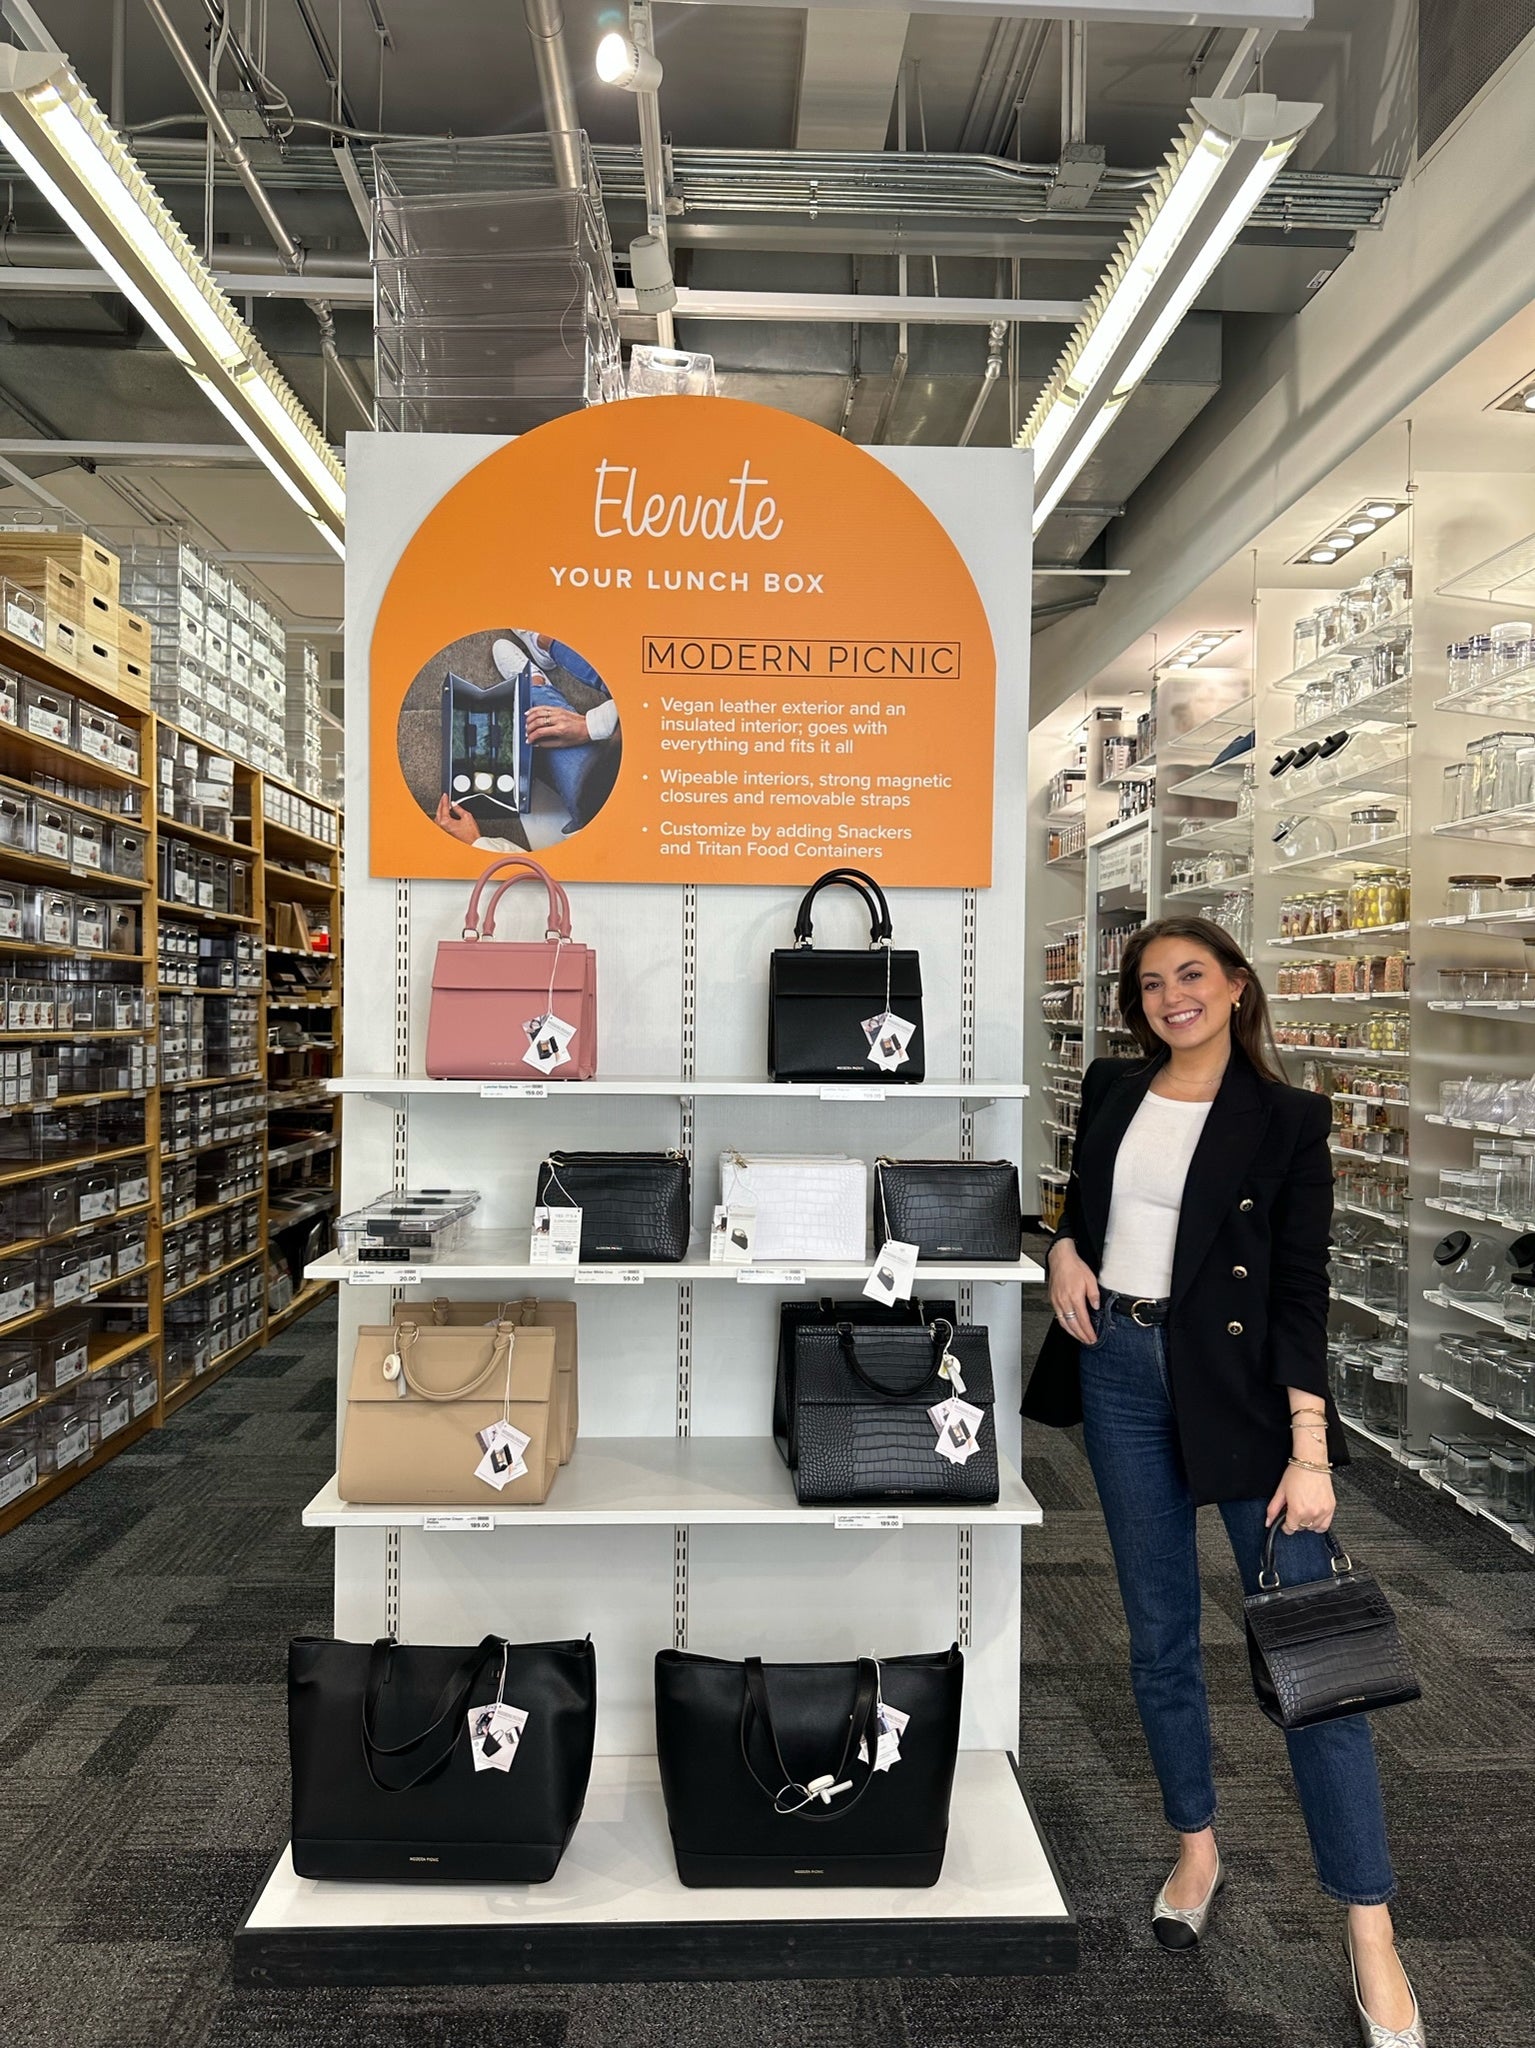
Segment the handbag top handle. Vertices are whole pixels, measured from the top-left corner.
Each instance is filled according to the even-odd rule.
[[[487,940],[494,937],[496,919],[503,896],[523,877],[516,877],[496,884],[490,896],[480,924],[480,935]],[[556,893],[563,930],[557,925],[546,926],[546,940],[557,940],[562,944],[570,940],[571,918],[568,895],[560,883],[556,880],[553,885]]]
[[[1275,1542],[1282,1525],[1282,1517],[1277,1517],[1268,1527],[1265,1538],[1258,1582],[1263,1591],[1274,1591],[1281,1583],[1275,1559]],[[1337,1576],[1353,1571],[1352,1560],[1330,1530],[1322,1532],[1323,1538],[1331,1554],[1331,1570]]]
[[[848,1721],[841,1757],[830,1778],[815,1781],[826,1789],[812,1792],[811,1786],[794,1778],[783,1758],[772,1716],[763,1661],[754,1656],[743,1660],[744,1689],[739,1734],[741,1754],[749,1774],[782,1816],[820,1822],[839,1820],[857,1804],[872,1783],[879,1736],[878,1713],[880,1691],[877,1663],[871,1657],[857,1659],[854,1703]],[[749,1736],[753,1715],[761,1723],[783,1780],[776,1790],[763,1781],[750,1757]],[[853,1793],[840,1807],[830,1807],[830,1797],[850,1776],[861,1738],[866,1748],[866,1775]],[[801,1804],[786,1808],[779,1803],[788,1792],[801,1792],[806,1796]],[[814,1811],[816,1799],[821,1799],[822,1811]]]
[[[570,938],[570,922],[568,902],[563,889],[537,861],[526,855],[507,855],[494,860],[482,873],[474,885],[463,928],[463,937],[467,940],[492,937],[494,930],[493,912],[502,890],[496,890],[482,930],[480,912],[481,895],[486,883],[503,870],[516,870],[507,880],[515,882],[528,877],[543,881],[548,895],[548,918],[546,937]]]
[[[408,1792],[438,1776],[447,1766],[462,1735],[472,1692],[495,1656],[500,1655],[504,1674],[507,1641],[489,1634],[453,1670],[434,1707],[432,1719],[414,1735],[391,1747],[382,1744],[374,1733],[382,1691],[389,1680],[396,1641],[392,1636],[376,1640],[372,1647],[362,1712],[361,1734],[364,1763],[371,1782],[381,1793],[396,1794]],[[404,1768],[420,1764],[414,1775],[399,1784],[386,1783],[376,1772],[375,1761],[385,1759],[407,1758]],[[438,1750],[424,1758],[406,1756],[436,1734],[439,1738]]]
[[[794,929],[795,945],[799,949],[813,944],[812,906],[817,895],[827,886],[842,885],[858,888],[870,910],[870,949],[890,945],[892,925],[887,901],[878,883],[857,869],[835,868],[823,875],[807,890],[799,906]]]
[[[499,1365],[504,1368],[509,1366],[513,1333],[508,1323],[498,1323],[485,1363],[461,1384],[443,1389],[435,1389],[418,1380],[411,1371],[411,1353],[419,1336],[419,1326],[409,1322],[397,1324],[395,1331],[395,1354],[399,1359],[404,1381],[412,1393],[430,1402],[449,1403],[463,1399],[485,1385]]]
[[[928,1327],[933,1343],[933,1366],[928,1378],[909,1393],[897,1392],[883,1386],[869,1374],[859,1362],[856,1345],[856,1325],[845,1321],[836,1324],[839,1343],[849,1369],[866,1389],[884,1402],[909,1405],[928,1402],[933,1393],[951,1391],[939,1370],[955,1334],[954,1326],[945,1319],[940,1319]],[[886,1337],[891,1332],[876,1328],[871,1333]],[[895,1334],[906,1334],[898,1328]]]

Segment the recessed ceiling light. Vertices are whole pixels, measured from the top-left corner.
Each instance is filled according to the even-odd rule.
[[[1355,546],[1360,541],[1374,536],[1378,529],[1408,509],[1408,501],[1371,498],[1356,505],[1337,521],[1324,528],[1322,532],[1309,546],[1290,558],[1291,565],[1328,565]]]
[[[1524,409],[1535,413],[1535,386],[1531,386],[1525,390],[1521,396],[1521,402]]]
[[[1240,628],[1206,630],[1189,636],[1175,646],[1169,655],[1155,666],[1153,674],[1174,670],[1185,671],[1193,668],[1240,634]]]
[[[1535,377],[1527,372],[1491,402],[1485,409],[1508,411],[1521,414],[1535,413]]]

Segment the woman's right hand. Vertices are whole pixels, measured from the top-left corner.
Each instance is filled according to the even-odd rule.
[[[1098,1280],[1090,1266],[1079,1256],[1071,1240],[1058,1240],[1046,1255],[1051,1308],[1065,1331],[1083,1344],[1092,1345],[1096,1340],[1092,1317],[1099,1304]]]

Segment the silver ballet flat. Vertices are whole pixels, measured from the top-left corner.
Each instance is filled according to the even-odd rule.
[[[1389,2028],[1375,2021],[1368,2013],[1361,2000],[1350,1932],[1345,1938],[1350,1964],[1353,1993],[1364,2048],[1426,2048],[1426,2035],[1415,1994],[1409,1981],[1408,1988],[1413,2001],[1412,2018],[1406,2027],[1399,2029]]]
[[[1166,1883],[1158,1895],[1153,1906],[1152,1929],[1157,1942],[1166,1949],[1174,1951],[1195,1948],[1205,1931],[1215,1897],[1224,1885],[1225,1876],[1218,1853],[1215,1876],[1203,1900],[1197,1906],[1186,1908],[1173,1907],[1168,1901]]]

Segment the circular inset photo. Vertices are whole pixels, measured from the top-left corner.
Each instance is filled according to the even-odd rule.
[[[469,634],[443,647],[418,671],[403,699],[397,727],[397,749],[404,779],[416,803],[445,833],[466,845],[494,852],[536,850],[578,832],[597,816],[615,787],[623,743],[617,707],[603,678],[579,652],[550,633],[507,627]]]

